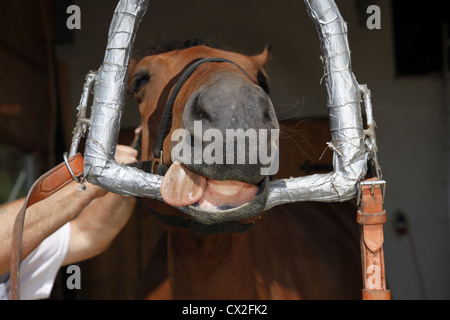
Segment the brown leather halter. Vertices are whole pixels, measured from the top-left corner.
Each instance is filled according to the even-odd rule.
[[[385,271],[383,244],[384,240],[383,233],[383,225],[386,221],[386,212],[383,208],[383,202],[385,182],[376,178],[363,180],[360,187],[360,197],[358,196],[360,203],[359,209],[357,213],[357,221],[360,226],[360,237],[363,283],[362,298],[365,300],[391,300],[391,291],[387,289]]]
[[[10,266],[11,290],[12,300],[20,300],[20,272],[21,252],[23,232],[26,209],[32,205],[50,196],[65,186],[73,180],[77,180],[83,173],[83,156],[79,153],[68,160],[60,164],[41,176],[32,186],[22,207],[15,220],[11,247]]]
[[[174,86],[165,106],[155,141],[153,152],[153,161],[142,161],[129,165],[138,168],[144,171],[164,175],[168,168],[162,162],[162,153],[164,141],[171,129],[172,113],[175,102],[183,86],[199,66],[205,63],[219,62],[220,63],[230,63],[234,65],[248,77],[252,81],[253,81],[247,72],[238,64],[228,59],[217,57],[210,57],[192,61],[181,75]],[[163,223],[180,228],[184,228],[196,233],[201,234],[234,233],[247,231],[255,223],[226,222],[214,224],[204,224],[189,220],[176,216],[162,214],[151,209],[139,196],[138,199],[143,206]],[[157,164],[157,168],[155,172],[155,168]]]
[[[248,74],[241,66],[234,62],[230,60],[224,58],[214,57],[208,57],[210,58],[205,58],[195,61],[185,70],[176,83],[170,95],[165,107],[160,123],[158,131],[153,150],[153,157],[159,161],[159,166],[163,165],[162,164],[160,159],[162,154],[163,148],[163,144],[165,139],[169,133],[171,128],[172,117],[172,113],[174,105],[180,91],[185,83],[194,72],[199,66],[205,63],[218,62],[223,63],[221,62],[231,63],[237,67],[252,81],[251,77]],[[155,165],[153,163],[152,167]]]

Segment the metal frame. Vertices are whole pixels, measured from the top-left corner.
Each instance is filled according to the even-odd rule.
[[[305,0],[308,14],[315,23],[319,34],[328,98],[328,106],[332,140],[327,144],[334,152],[333,164],[334,172],[272,181],[265,210],[281,204],[302,201],[344,201],[354,198],[357,194],[360,180],[366,175],[368,159],[374,162],[379,180],[381,175],[376,156],[377,151],[370,93],[366,86],[359,85],[352,71],[350,53],[347,37],[347,26],[340,13],[334,0]],[[114,193],[152,198],[162,200],[159,190],[163,177],[155,174],[149,174],[138,169],[118,164],[114,158],[124,101],[128,64],[137,28],[148,6],[148,0],[121,0],[116,8],[110,27],[104,60],[97,73],[89,72],[80,103],[78,119],[70,155],[74,154],[78,148],[79,136],[89,129],[85,152],[84,179]],[[91,119],[85,119],[86,97],[93,86],[94,95]],[[360,103],[363,97],[367,121],[367,130],[363,128]]]

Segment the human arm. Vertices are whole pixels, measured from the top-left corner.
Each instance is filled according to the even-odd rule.
[[[51,196],[33,205],[27,209],[27,213],[25,219],[22,244],[22,259],[29,255],[42,241],[66,223],[76,217],[81,211],[85,207],[93,200],[106,194],[106,191],[99,187],[88,183],[85,192],[79,192],[77,183],[72,182]],[[9,270],[11,243],[14,222],[16,217],[24,203],[25,199],[23,198],[0,206],[0,275],[5,273]]]
[[[136,198],[132,197],[121,196],[113,193],[107,193],[107,194],[91,202],[81,213],[78,217],[70,222],[71,230],[69,248],[62,265],[72,264],[92,257],[104,251],[128,221],[134,209]],[[115,158],[118,163],[130,163],[136,161],[137,154],[136,150],[126,146],[117,145]]]
[[[91,247],[84,247],[87,254],[93,249],[99,250],[100,244],[105,245],[102,241],[96,242],[94,235],[89,237],[89,232],[94,232],[96,228],[89,227],[89,223],[96,225],[104,220],[105,228],[100,228],[99,240],[109,239],[110,242],[127,221],[132,211],[124,212],[124,217],[114,214],[124,208],[133,207],[132,198],[120,204],[122,197],[112,194],[107,195],[107,191],[98,186],[86,182],[86,191],[78,191],[78,183],[73,181],[48,198],[36,203],[28,208],[25,218],[22,242],[21,259],[25,259],[41,242],[69,221],[75,221],[73,231],[72,249],[69,243],[69,253],[78,252],[78,256],[83,257],[79,254],[83,243],[89,245],[89,241],[80,241],[86,237],[94,242]],[[9,270],[12,234],[15,219],[26,199],[23,198],[0,206],[0,276]],[[118,145],[116,149],[116,160],[121,163],[128,163],[136,161],[137,152],[130,147]],[[95,213],[103,206],[104,211],[96,218]],[[80,231],[83,223],[87,227],[86,232]],[[83,210],[83,219],[76,219]],[[108,224],[118,224],[112,227]],[[66,255],[69,259],[71,254]],[[84,208],[88,209],[85,213]]]

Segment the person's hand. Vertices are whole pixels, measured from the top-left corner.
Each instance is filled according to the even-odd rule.
[[[137,162],[137,158],[138,154],[137,150],[136,150],[131,147],[124,145],[116,145],[115,160],[120,164],[127,164]],[[108,192],[101,187],[90,183],[85,181],[87,188],[85,189],[89,190],[89,194],[94,198],[102,197]]]
[[[122,164],[128,164],[132,163],[137,162],[137,158],[138,154],[137,150],[136,150],[129,146],[123,145],[117,145],[115,155],[115,159],[117,163]]]

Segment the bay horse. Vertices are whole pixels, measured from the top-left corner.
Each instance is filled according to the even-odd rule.
[[[356,209],[349,203],[300,202],[279,206],[250,217],[247,213],[254,208],[246,203],[264,201],[264,181],[270,177],[261,175],[256,164],[229,164],[183,163],[171,157],[175,144],[171,136],[179,128],[192,134],[194,122],[202,124],[204,128],[216,128],[220,133],[232,128],[278,129],[280,125],[269,97],[269,81],[265,68],[270,56],[270,48],[266,47],[261,54],[250,56],[230,51],[206,39],[196,38],[177,42],[156,45],[134,58],[130,63],[128,89],[138,103],[141,116],[140,160],[151,162],[151,169],[165,175],[161,189],[164,202],[146,198],[142,200],[143,205],[156,215],[165,232],[150,259],[138,293],[139,299],[360,299],[362,285],[360,265],[359,232],[355,221]],[[209,218],[223,211],[233,221],[197,223],[192,218],[200,213]],[[280,158],[288,156],[289,148],[283,148],[283,139],[280,139]],[[282,167],[275,177],[285,179],[290,169]],[[191,207],[190,212],[178,209],[187,206]],[[165,111],[171,102],[170,112]],[[237,154],[247,150],[235,150]]]

